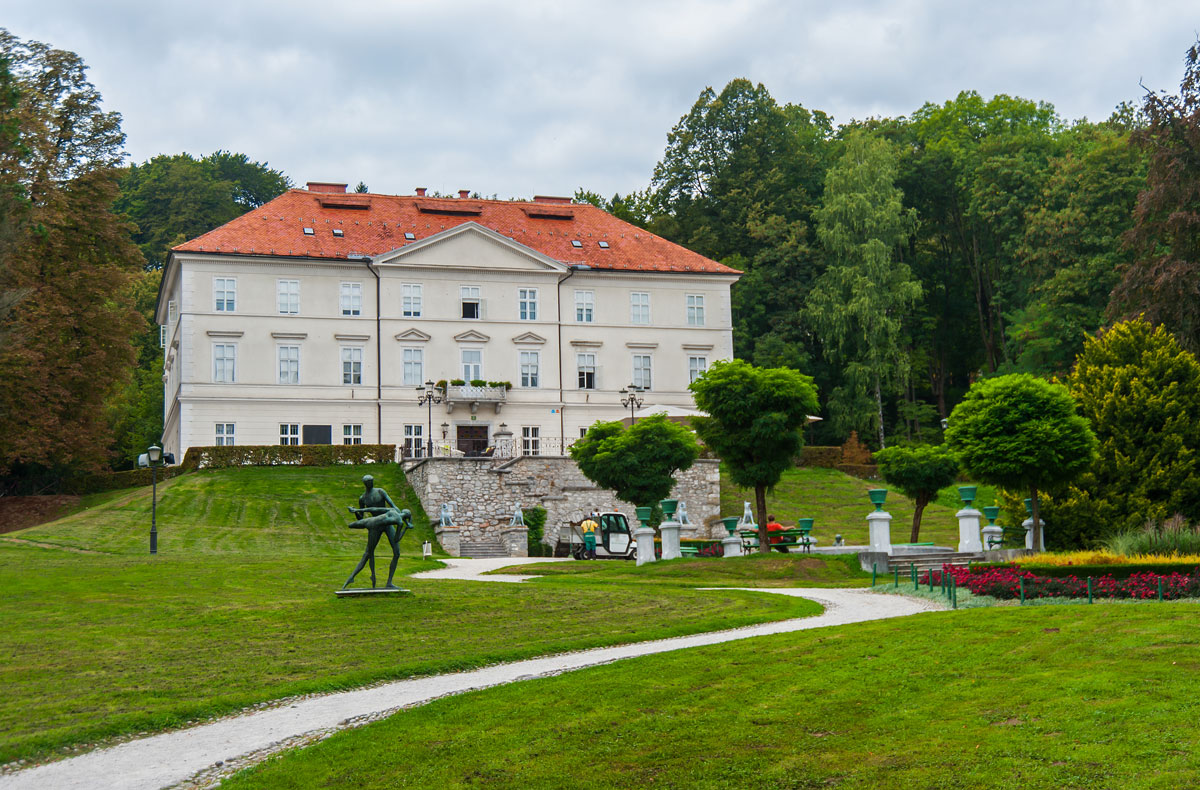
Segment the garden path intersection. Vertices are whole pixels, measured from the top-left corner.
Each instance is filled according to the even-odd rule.
[[[306,735],[318,737],[449,695],[611,663],[619,660],[762,636],[911,615],[943,608],[938,604],[897,595],[882,595],[859,589],[813,588],[706,588],[711,589],[741,589],[810,599],[826,607],[821,615],[719,631],[517,661],[465,672],[392,682],[352,691],[331,693],[237,715],[187,729],[141,738],[97,751],[0,776],[0,790],[21,790],[52,787],[61,790],[148,790],[188,783],[200,774],[213,779],[257,761],[275,751],[302,743]],[[454,558],[446,561],[447,568],[419,574],[421,578],[448,578],[503,582],[519,581],[530,577],[480,575],[490,570],[522,563],[518,560],[465,560]]]

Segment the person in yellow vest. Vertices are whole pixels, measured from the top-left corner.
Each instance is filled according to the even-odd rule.
[[[584,545],[585,550],[584,555],[586,559],[596,559],[596,532],[598,525],[595,520],[595,514],[593,513],[581,523],[580,527],[583,535]]]

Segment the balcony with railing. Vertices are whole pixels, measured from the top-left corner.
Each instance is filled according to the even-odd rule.
[[[445,401],[447,413],[453,413],[456,407],[463,405],[467,406],[472,414],[476,413],[480,405],[493,405],[496,414],[500,414],[503,406],[506,402],[507,386],[492,386],[484,385],[480,386],[465,384],[467,385],[450,385],[446,387]]]

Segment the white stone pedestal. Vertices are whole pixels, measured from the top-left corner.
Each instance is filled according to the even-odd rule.
[[[659,527],[662,543],[662,554],[661,559],[665,560],[672,559],[681,558],[682,556],[680,549],[680,532],[681,524],[674,521],[668,521],[660,524]]]
[[[867,517],[869,528],[870,551],[892,554],[892,547],[890,539],[890,532],[891,514],[884,511],[873,511]]]
[[[637,556],[636,563],[639,567],[644,564],[656,561],[655,553],[654,530],[647,527],[640,527],[634,531],[634,535],[637,542]]]
[[[723,557],[739,557],[744,555],[743,547],[743,543],[740,537],[735,535],[722,538],[723,552]]]
[[[958,547],[958,553],[978,553],[983,551],[980,531],[982,516],[981,512],[973,508],[964,508],[956,513],[959,523],[960,535]]]
[[[1003,528],[993,524],[982,528],[982,542],[985,551],[994,550],[1002,546],[1000,542],[1003,537]]]
[[[1025,520],[1022,524],[1025,530],[1025,543],[1026,549],[1040,552],[1044,552],[1045,522],[1039,519],[1041,528],[1041,541],[1039,546],[1035,548],[1033,544],[1033,520],[1031,516]]]

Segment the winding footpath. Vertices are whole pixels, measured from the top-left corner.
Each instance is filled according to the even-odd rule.
[[[157,790],[186,783],[193,787],[206,784],[284,748],[313,741],[340,729],[357,725],[446,696],[610,663],[624,659],[775,634],[911,615],[942,608],[930,602],[894,595],[877,594],[857,589],[795,588],[709,588],[714,589],[740,589],[807,598],[826,607],[821,615],[732,629],[525,660],[458,673],[390,682],[368,688],[313,697],[275,707],[240,714],[191,728],[154,735],[0,777],[0,790],[55,788],[59,790]],[[479,576],[482,572],[519,563],[512,560],[466,560],[452,558],[444,569],[418,574],[415,578],[446,578],[518,583],[529,576]]]

